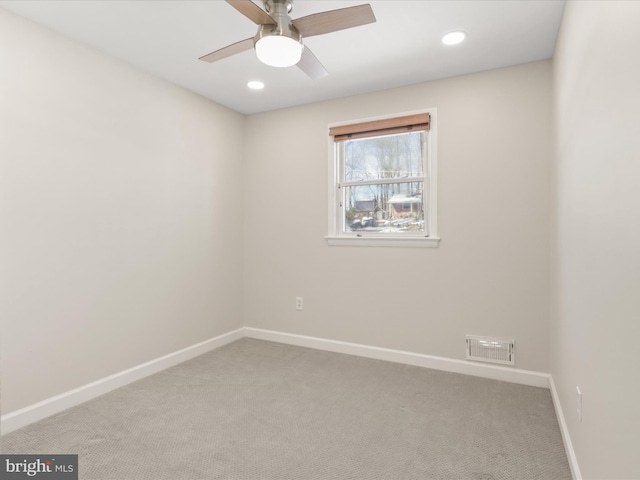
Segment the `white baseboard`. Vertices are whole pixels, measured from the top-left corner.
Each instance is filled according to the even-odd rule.
[[[484,364],[435,356],[345,342],[247,327],[244,327],[244,335],[247,337],[283,343],[287,344],[376,359],[452,372],[538,387],[549,388],[549,375],[545,373]]]
[[[0,417],[0,433],[3,435],[92,399],[98,396],[168,368],[244,337],[254,338],[310,348],[423,367],[538,387],[550,388],[550,376],[544,373],[483,364],[472,362],[346,342],[247,327],[243,327],[134,367],[55,396]],[[562,417],[561,429],[564,438],[568,439],[568,434]],[[557,411],[561,412],[555,394],[554,401]],[[573,460],[572,470],[578,471],[574,455]],[[567,452],[573,453],[568,441]],[[579,473],[575,478],[580,479]]]
[[[571,472],[574,480],[582,480],[582,477],[574,450],[572,444],[566,422],[561,405],[558,393],[552,376],[550,374],[550,388],[554,406],[560,429]]]
[[[98,380],[2,416],[0,420],[0,433],[3,435],[50,416],[145,377],[166,369],[190,359],[244,337],[243,327],[158,358]]]

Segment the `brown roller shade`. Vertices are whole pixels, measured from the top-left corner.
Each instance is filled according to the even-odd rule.
[[[338,141],[399,133],[411,131],[429,130],[430,126],[430,115],[427,113],[387,119],[335,127],[330,128],[329,135],[334,137],[335,141]]]

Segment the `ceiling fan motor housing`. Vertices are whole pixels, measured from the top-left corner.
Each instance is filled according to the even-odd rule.
[[[301,44],[302,44],[302,36],[298,30],[291,24],[291,19],[289,15],[293,8],[293,0],[264,0],[265,10],[276,23],[275,25],[260,25],[257,33],[254,39],[254,44],[264,37],[269,36],[282,36],[290,38]]]
[[[262,38],[270,36],[274,36],[287,37],[303,45],[302,36],[292,25],[284,23],[286,24],[270,25],[260,25],[257,33],[254,39],[254,46]]]

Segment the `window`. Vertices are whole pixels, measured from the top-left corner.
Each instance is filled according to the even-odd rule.
[[[331,158],[329,204],[329,233],[327,237],[329,245],[411,246],[437,246],[436,200],[435,109],[431,109],[427,112],[390,118],[376,119],[344,125],[335,125],[330,127]]]

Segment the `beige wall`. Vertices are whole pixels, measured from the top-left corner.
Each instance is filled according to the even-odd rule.
[[[583,477],[588,478],[640,478],[637,456],[640,393],[634,346],[640,331],[640,192],[640,139],[638,135],[640,8],[639,2],[569,2],[553,62],[536,63],[251,116],[246,118],[0,10],[0,358],[3,414],[244,325],[462,359],[465,333],[516,337],[519,368],[553,373]],[[440,246],[435,249],[328,247],[323,237],[327,232],[328,123],[438,107]],[[583,389],[583,423],[578,423],[575,412],[575,386]],[[555,116],[557,166],[552,161],[552,108]],[[305,311],[294,310],[295,296],[305,297]],[[244,211],[229,204],[244,200]]]
[[[227,207],[230,199],[237,199],[242,171],[241,145],[244,117],[184,90],[150,76],[10,14],[0,11],[0,201],[1,374],[3,414],[220,334],[241,327],[242,277],[242,216]]]
[[[640,334],[640,189],[640,139],[638,132],[640,69],[640,2],[569,2],[553,64],[541,62],[247,117],[242,116],[0,10],[0,358],[3,414],[244,325],[462,359],[465,333],[516,337],[519,368],[552,372],[584,478],[640,478],[637,456],[640,394],[635,344]],[[327,124],[429,107],[438,107],[440,247],[433,249],[327,247]],[[583,423],[578,423],[575,412],[575,386],[583,389]],[[552,89],[554,98],[557,167],[552,161]],[[305,311],[294,310],[294,296],[304,296]],[[244,215],[228,202],[244,201]],[[399,284],[406,296],[403,302],[393,293]]]
[[[552,159],[551,94],[551,64],[547,61],[283,110],[247,117],[245,158],[247,177],[243,190],[246,201],[244,315],[247,326],[334,339],[458,359],[464,359],[465,334],[493,335],[516,338],[518,368],[548,372],[548,340],[550,292],[550,199]],[[439,229],[442,240],[438,248],[376,248],[328,246],[324,238],[327,232],[328,123],[417,110],[430,107],[438,108]],[[294,297],[304,296],[304,312],[294,310]],[[405,293],[402,302],[393,291],[399,288]]]
[[[552,361],[551,369],[559,394],[583,477],[589,479],[640,479],[640,379],[637,342],[640,337],[640,135],[640,27],[640,2],[584,2],[567,4],[554,61],[555,114],[557,126],[557,212],[554,311],[551,332]],[[578,423],[576,411],[576,385],[581,388],[583,395],[583,422]]]

